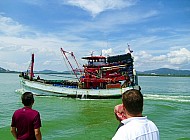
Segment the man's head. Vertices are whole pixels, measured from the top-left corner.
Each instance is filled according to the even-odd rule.
[[[143,108],[143,96],[139,90],[138,90],[133,89],[129,90],[123,93],[122,97],[122,101],[125,108],[128,113],[133,116],[138,116],[136,115],[142,114]]]
[[[21,98],[22,100],[23,105],[24,103],[24,106],[32,106],[34,102],[34,98],[32,93],[30,92],[24,92],[26,93],[22,94]]]

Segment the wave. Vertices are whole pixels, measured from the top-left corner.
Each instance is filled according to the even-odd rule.
[[[179,95],[181,96],[173,95],[162,95],[148,94],[143,94],[143,95],[145,99],[158,100],[170,101],[181,102],[190,102],[190,96],[183,96]]]
[[[169,101],[182,102],[189,102],[190,104],[190,96],[184,96],[178,95],[180,96],[174,95],[167,95],[151,94],[143,94],[144,99],[157,100]],[[44,95],[39,95],[33,92],[36,96],[47,97],[55,97],[57,96],[55,95],[50,95],[52,96]],[[83,99],[77,98],[77,100],[109,100],[107,99]],[[20,94],[24,93],[24,90],[22,89],[18,89],[14,91],[17,93],[21,93]],[[66,98],[62,96],[58,96],[56,97],[60,97],[60,99],[64,98]]]

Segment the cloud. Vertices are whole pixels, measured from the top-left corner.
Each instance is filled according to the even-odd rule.
[[[18,33],[23,31],[23,26],[21,25],[17,22],[16,22],[10,18],[9,17],[5,17],[0,15],[0,34],[9,35],[17,35]]]
[[[188,63],[190,62],[190,51],[188,49],[184,48],[180,48],[179,50],[174,50],[170,52],[165,55],[155,56],[151,58],[152,61],[159,62],[167,62],[171,65],[179,65],[183,64]]]
[[[10,68],[14,68],[12,69],[8,69],[11,70],[15,70],[15,68],[24,69],[26,69],[29,63],[26,65],[22,65],[21,67],[18,63],[14,62],[4,62],[5,65]]]
[[[168,60],[171,64],[176,64],[176,65],[188,63],[190,62],[190,51],[189,50],[185,48],[181,48],[180,50],[171,51],[171,52],[167,54]]]
[[[181,48],[179,49],[173,50],[165,54],[161,54],[157,56],[153,56],[155,55],[149,53],[145,51],[135,52],[134,57],[135,62],[135,66],[137,70],[143,70],[141,69],[147,70],[161,68],[166,68],[183,69],[181,68],[189,69],[190,67],[190,50],[189,50],[186,48]]]
[[[153,61],[163,61],[167,59],[167,56],[165,55],[159,55],[161,56],[156,56],[151,59]]]
[[[155,33],[162,32],[171,31],[172,29],[168,27],[158,27],[156,28],[148,28],[147,31],[151,33]]]
[[[35,66],[36,70],[40,69],[44,69],[44,67],[51,69],[64,70],[63,66],[60,64],[62,59],[60,51],[60,47],[63,47],[65,50],[74,52],[76,57],[81,58],[81,56],[90,55],[90,51],[94,51],[94,55],[100,55],[102,50],[102,55],[113,55],[127,52],[127,43],[131,43],[131,48],[134,52],[133,53],[137,69],[152,69],[162,67],[182,68],[185,64],[190,70],[189,61],[189,29],[185,27],[176,28],[165,26],[149,26],[149,21],[154,21],[155,17],[160,14],[157,7],[155,8],[139,7],[140,4],[131,8],[130,6],[137,4],[137,1],[127,0],[54,0],[47,1],[43,0],[39,3],[35,0],[33,0],[26,4],[27,0],[22,0],[26,5],[31,4],[34,6],[41,6],[44,8],[49,7],[52,3],[62,9],[68,8],[68,5],[75,6],[70,9],[80,12],[77,8],[78,7],[90,13],[93,17],[98,16],[90,20],[83,12],[77,15],[71,15],[76,12],[56,13],[61,15],[63,14],[62,18],[55,17],[57,18],[48,17],[48,21],[52,21],[50,22],[47,29],[44,24],[42,26],[37,21],[35,24],[44,29],[46,28],[45,32],[42,32],[41,28],[37,28],[27,25],[22,21],[23,23],[14,20],[14,17],[5,17],[6,14],[0,12],[0,66],[6,68],[13,70],[21,69],[23,70],[21,66],[26,66],[26,61],[30,60],[30,55],[33,51],[36,57]],[[57,30],[53,30],[55,26]],[[64,2],[65,5],[60,5]],[[46,14],[49,15],[48,10]],[[41,16],[40,14],[35,16]],[[7,64],[4,63],[6,60]]]
[[[16,46],[13,45],[11,46],[1,47],[0,50],[1,52],[5,52],[18,51],[16,50],[20,49],[20,47],[15,45]]]
[[[0,14],[0,36],[7,37],[11,37],[24,38],[28,37],[32,38],[33,37],[37,37],[39,34],[40,33],[30,27],[23,25],[9,17],[1,16],[4,14]]]
[[[122,8],[131,6],[135,4],[137,2],[134,0],[70,0],[66,1],[66,3],[72,5],[77,6],[85,10],[86,11],[90,12],[92,15],[94,17],[102,12],[107,11],[105,10],[116,9],[120,9]]]
[[[105,56],[110,55],[114,52],[112,52],[112,48],[110,48],[106,50],[104,48],[102,51],[102,55]]]
[[[140,56],[142,57],[140,58],[149,59],[153,56],[145,51],[140,51],[139,56]]]
[[[42,0],[38,1],[40,0],[22,0],[22,2],[32,5],[38,6],[42,6],[48,2],[44,0]]]
[[[0,67],[9,68],[7,69],[14,70],[23,70],[24,65],[26,70],[26,60],[30,60],[30,55],[31,53],[35,53],[41,55],[43,59],[46,59],[54,57],[55,59],[56,55],[58,57],[60,56],[56,54],[59,52],[60,44],[66,44],[62,40],[57,37],[53,36],[55,35],[45,34],[41,33],[21,24],[15,21],[11,18],[0,15]],[[57,46],[57,51],[56,49]]]
[[[99,50],[99,55],[101,50],[96,46],[102,46],[103,42],[97,40],[89,42],[89,40],[74,34],[69,34],[66,32],[60,33],[58,34],[53,32],[49,33],[43,33],[23,25],[11,19],[13,18],[0,16],[0,22],[1,20],[0,27],[1,31],[0,36],[0,67],[7,68],[11,70],[25,70],[28,66],[25,62],[31,59],[30,58],[31,53],[35,53],[36,60],[35,65],[36,70],[45,68],[48,69],[63,70],[63,64],[61,65],[62,58],[60,50],[60,47],[62,47],[66,50],[75,52],[77,53],[79,48],[81,48],[80,53],[76,54],[81,56],[89,54],[91,50]],[[85,46],[89,46],[96,49],[89,50],[89,48],[82,48]]]

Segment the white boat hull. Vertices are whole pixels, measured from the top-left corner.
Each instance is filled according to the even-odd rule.
[[[90,98],[94,99],[109,98],[120,98],[123,92],[124,92],[130,89],[135,89],[140,90],[140,88],[138,85],[124,88],[103,89],[86,89],[72,88],[59,86],[55,86],[50,84],[41,83],[36,81],[32,81],[22,78],[21,79],[22,92],[30,91],[37,95],[52,96],[59,96],[77,98]]]

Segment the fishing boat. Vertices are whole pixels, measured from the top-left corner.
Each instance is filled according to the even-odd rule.
[[[68,80],[52,80],[44,79],[34,75],[34,54],[32,54],[32,57],[28,72],[22,72],[19,76],[22,89],[22,92],[30,91],[37,95],[59,96],[66,97],[85,99],[113,99],[121,97],[122,93],[130,89],[135,89],[140,90],[140,86],[138,84],[138,78],[135,70],[133,64],[133,59],[132,54],[131,56],[132,51],[128,51],[130,52],[122,55],[108,56],[107,57],[100,55],[101,56],[96,56],[92,54],[90,56],[82,57],[82,59],[86,60],[86,64],[84,64],[82,69],[79,68],[79,65],[73,53],[74,52],[67,52],[61,48],[61,52],[68,63],[72,69],[72,71],[75,76],[76,77],[74,81]],[[74,68],[71,62],[68,58],[69,54],[74,60],[78,68]]]

